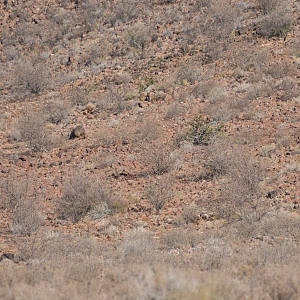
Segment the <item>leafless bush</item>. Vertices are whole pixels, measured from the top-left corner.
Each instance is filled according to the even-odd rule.
[[[212,117],[214,121],[219,122],[226,122],[233,118],[237,112],[237,111],[233,106],[233,101],[231,101],[226,97],[219,96],[214,99],[212,98],[209,103],[209,105],[207,109],[208,114]]]
[[[264,50],[259,51],[258,52],[256,48],[252,48],[250,52],[249,49],[242,49],[235,51],[232,62],[233,62],[234,66],[235,67],[246,72],[254,72],[256,73],[260,71],[261,67],[268,61],[269,57],[269,56],[268,52]]]
[[[46,106],[45,115],[47,115],[47,121],[53,123],[53,124],[57,124],[61,122],[65,119],[68,112],[68,107],[66,103],[63,103],[59,101],[55,101],[57,102],[49,102]]]
[[[201,68],[195,65],[195,63],[191,62],[190,62],[177,69],[175,76],[175,78],[176,82],[181,84],[185,85],[188,83],[193,83],[200,80],[202,72],[201,73]]]
[[[29,236],[37,232],[41,225],[41,217],[38,211],[40,201],[43,195],[38,192],[37,188],[28,178],[22,179],[16,177],[15,174],[9,174],[6,179],[2,182],[1,193],[1,204],[3,208],[10,212],[11,216],[11,230],[13,234],[19,234]]]
[[[233,8],[233,7],[228,4],[219,5],[219,2],[216,1],[213,6],[209,11],[208,17],[204,19],[202,25],[201,23],[202,30],[207,37],[212,40],[222,40],[228,37],[233,31],[236,27],[237,12]]]
[[[261,12],[265,15],[270,14],[272,12],[277,9],[277,8],[281,3],[281,1],[277,0],[258,0],[257,3],[257,8],[261,10]]]
[[[117,26],[121,23],[127,22],[137,17],[139,10],[137,6],[137,1],[133,0],[129,0],[131,1],[126,1],[126,3],[120,3],[116,6],[114,10],[114,14],[110,16],[110,22],[112,26]]]
[[[153,238],[151,232],[148,231],[142,228],[135,228],[126,234],[125,239],[122,243],[121,246],[125,254],[126,260],[134,260],[149,256],[149,255],[155,251],[158,245],[158,244]]]
[[[171,8],[167,10],[157,19],[158,23],[163,24],[172,24],[181,20],[182,18],[182,17],[176,9]]]
[[[279,79],[290,75],[293,75],[293,72],[292,65],[286,62],[284,63],[276,63],[264,68],[263,67],[263,71],[266,75],[270,75],[270,76],[275,79]]]
[[[165,247],[173,249],[183,249],[187,247],[192,247],[197,245],[200,241],[200,237],[198,233],[196,231],[186,230],[182,228],[177,228],[179,229],[173,229],[165,233],[162,238],[162,243]]]
[[[146,46],[146,45],[150,43],[151,39],[151,28],[148,26],[142,23],[136,23],[129,28],[127,32],[127,39],[130,46],[134,48],[143,50]]]
[[[263,193],[262,184],[265,174],[263,166],[260,162],[256,161],[244,152],[244,150],[236,148],[234,151],[234,156],[227,163],[227,178],[222,187],[222,198],[224,202],[220,207],[220,211],[223,216],[232,219],[249,219],[258,220],[267,212],[267,203],[261,199]]]
[[[89,100],[88,99],[86,92],[82,89],[78,87],[73,87],[70,91],[69,96],[72,104],[75,105],[83,105],[87,104]]]
[[[221,59],[223,54],[226,50],[226,43],[221,42],[213,40],[208,42],[204,50],[204,56],[202,60],[203,63],[206,64],[212,63]]]
[[[171,184],[170,179],[166,178],[161,178],[159,179],[150,181],[146,189],[145,194],[146,197],[149,201],[151,205],[155,208],[157,212],[161,210],[164,207],[166,203],[170,201],[173,195],[171,188]]]
[[[115,87],[111,86],[106,94],[98,103],[99,107],[101,108],[107,112],[112,113],[116,115],[125,111],[131,108],[131,106],[130,102],[126,100],[127,91],[120,88]]]
[[[88,212],[95,208],[95,207],[106,203],[108,208],[110,209],[112,213],[121,209],[124,207],[124,204],[119,200],[113,196],[111,191],[107,188],[103,182],[101,182],[94,177],[87,175],[82,171],[73,174],[72,178],[65,183],[65,185],[62,197],[58,201],[57,214],[62,218],[69,218],[72,222],[78,222],[82,218],[88,214]]]
[[[135,132],[135,135],[140,143],[151,142],[158,139],[161,135],[161,125],[155,120],[148,120],[150,119],[146,120],[141,124],[138,125],[138,127]]]
[[[153,144],[144,150],[143,157],[144,162],[148,165],[151,173],[159,175],[170,172],[172,170],[176,169],[180,165],[181,159],[176,153],[172,152],[172,149],[166,145],[160,142],[156,142],[156,144]]]
[[[46,122],[42,113],[40,112],[33,111],[33,108],[27,108],[24,112],[23,117],[20,117],[17,124],[17,128],[20,133],[21,139],[28,143],[29,148],[35,152],[40,152],[45,150],[45,148],[52,146],[53,142],[51,138],[50,132],[46,129]]]
[[[98,43],[96,43],[92,44],[88,50],[84,58],[86,59],[85,65],[89,65],[92,63],[98,65],[102,62],[102,61],[108,54],[111,47],[110,47],[108,42],[105,39],[104,42],[103,40],[99,46]]]
[[[183,220],[186,224],[191,223],[196,223],[199,217],[199,208],[197,206],[193,205],[186,207],[183,211],[181,216]]]
[[[258,21],[258,29],[257,31],[259,35],[264,36],[271,37],[273,36],[286,37],[287,34],[291,29],[293,21],[292,19],[292,15],[289,9],[288,4],[287,2],[283,3],[282,1],[276,8],[266,15],[262,16]]]
[[[50,78],[48,69],[43,65],[37,65],[33,66],[28,63],[25,63],[19,67],[16,72],[16,76],[19,84],[30,92],[36,94],[38,94],[45,90],[49,84]]]
[[[207,169],[208,174],[207,175],[208,177],[215,178],[221,177],[228,174],[231,162],[235,158],[234,154],[234,150],[232,147],[232,142],[227,137],[223,137],[223,138],[212,140],[207,151],[208,157],[208,161],[204,164]]]
[[[83,19],[84,25],[86,29],[88,32],[93,30],[95,25],[101,19],[102,15],[102,8],[99,3],[99,2],[92,0],[85,0],[82,5],[83,9]]]
[[[280,100],[283,101],[289,101],[293,99],[293,98],[297,98],[299,95],[299,91],[296,84],[295,83],[292,79],[288,78],[284,78],[280,84],[276,87],[278,89],[280,93]]]
[[[196,98],[201,97],[205,98],[209,97],[210,92],[216,87],[217,87],[217,83],[213,81],[214,82],[208,81],[210,82],[205,81],[200,83],[199,83],[194,86],[191,94]]]
[[[181,106],[177,103],[174,103],[168,106],[166,113],[164,117],[165,120],[171,120],[175,118],[180,116],[182,114],[183,110]]]

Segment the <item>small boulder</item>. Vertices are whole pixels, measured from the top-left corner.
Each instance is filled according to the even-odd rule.
[[[79,125],[76,127],[71,131],[69,139],[72,140],[70,139],[81,138],[85,138],[86,136],[86,132],[83,126],[81,125]]]

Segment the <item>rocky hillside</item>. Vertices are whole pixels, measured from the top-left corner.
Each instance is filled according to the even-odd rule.
[[[300,2],[291,0],[195,0],[113,1],[79,0],[9,0],[0,2],[0,215],[0,299],[145,299],[299,299],[300,184],[300,89]]]

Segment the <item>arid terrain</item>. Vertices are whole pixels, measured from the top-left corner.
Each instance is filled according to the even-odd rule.
[[[279,300],[300,299],[300,29],[300,2],[295,0],[144,0],[105,1],[89,0],[4,0],[0,5],[0,299],[18,300],[77,299],[180,300],[236,299]]]

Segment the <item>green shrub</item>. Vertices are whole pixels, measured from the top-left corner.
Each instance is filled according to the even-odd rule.
[[[189,140],[194,143],[193,144],[197,145],[206,144],[214,137],[223,133],[224,124],[222,123],[217,124],[213,123],[207,124],[204,121],[203,117],[201,115],[196,117],[195,117],[193,121],[188,123],[191,127],[187,133],[186,136],[187,140]]]
[[[291,30],[291,24],[284,24],[283,26],[279,27],[275,27],[274,32],[274,36],[281,37],[286,37],[286,36]]]
[[[143,92],[144,91],[150,86],[155,84],[155,80],[154,80],[151,78],[149,78],[145,77],[144,79],[144,83],[140,82],[138,84],[139,88],[139,92]]]

